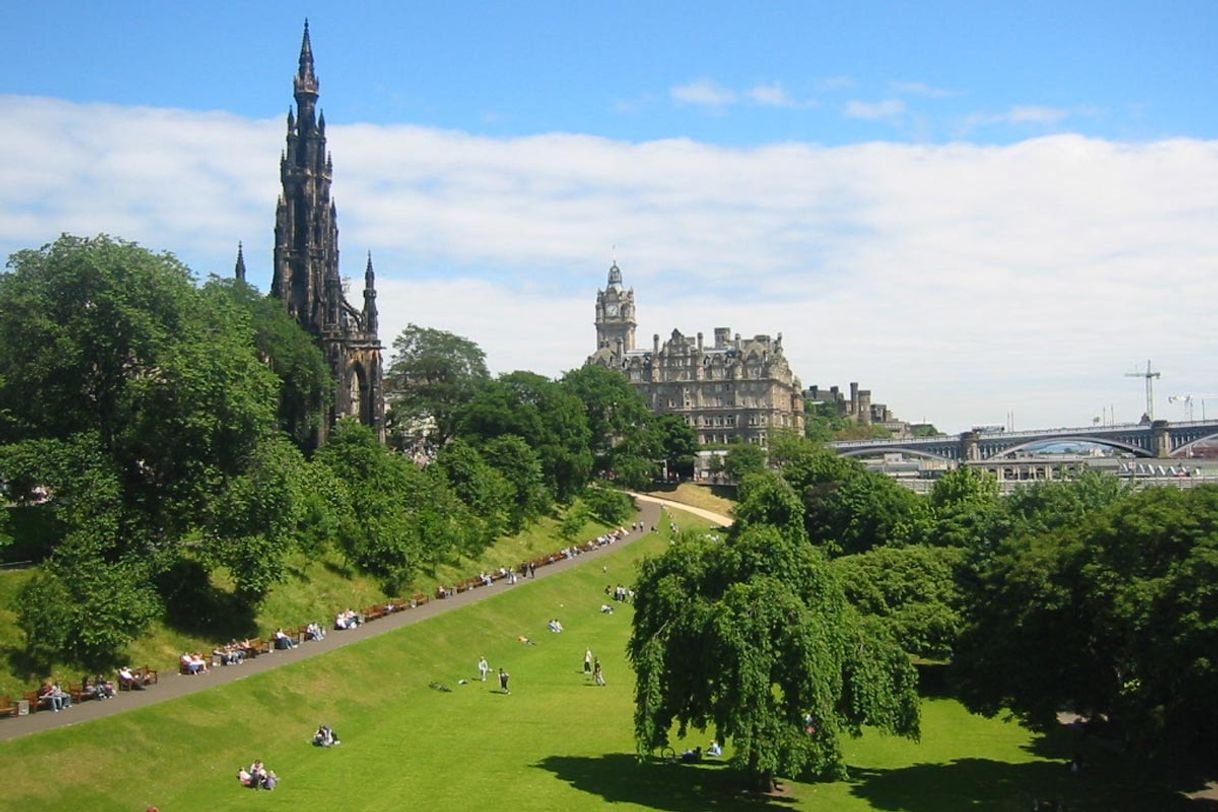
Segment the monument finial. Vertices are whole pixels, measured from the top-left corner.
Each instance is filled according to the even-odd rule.
[[[234,275],[235,279],[244,282],[246,279],[246,268],[243,253],[243,245],[239,240]]]

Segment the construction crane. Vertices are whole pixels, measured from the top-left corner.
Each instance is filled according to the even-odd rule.
[[[1147,403],[1146,412],[1147,418],[1152,421],[1154,420],[1154,410],[1153,379],[1160,377],[1160,372],[1152,371],[1150,359],[1148,359],[1145,372],[1134,372],[1125,374],[1126,377],[1135,377],[1144,378],[1146,382],[1146,399]]]

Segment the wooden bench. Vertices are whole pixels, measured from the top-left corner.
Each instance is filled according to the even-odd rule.
[[[426,604],[431,599],[426,594],[420,593],[415,593],[411,599],[411,607],[417,607]]]
[[[365,622],[380,619],[386,615],[385,607],[381,604],[377,604],[364,609],[361,614]]]
[[[41,709],[41,703],[43,700],[38,691],[23,692],[23,699],[28,703],[31,715]]]
[[[19,715],[19,707],[17,703],[13,702],[9,696],[0,696],[0,717],[6,717],[4,716],[15,717]]]

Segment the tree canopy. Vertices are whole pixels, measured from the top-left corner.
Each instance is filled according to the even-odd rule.
[[[1142,753],[1214,747],[1217,718],[1213,697],[1218,689],[1218,667],[1213,656],[1218,638],[1218,488],[1206,485],[1192,489],[1154,488],[1100,504],[1066,525],[1038,527],[1038,521],[999,542],[993,551],[980,559],[968,597],[968,623],[961,637],[956,664],[969,705],[990,714],[1008,706],[1033,723],[1048,724],[1060,706],[1070,706],[1086,716],[1107,718]],[[1040,497],[1046,506],[1072,501],[1068,496]]]
[[[760,473],[741,505],[750,522],[738,522],[724,543],[697,532],[686,532],[666,554],[644,561],[636,588],[636,609],[628,653],[637,675],[635,722],[636,738],[642,752],[666,745],[674,723],[682,736],[688,728],[714,728],[716,739],[733,741],[732,764],[766,790],[777,775],[841,776],[844,769],[839,739],[842,734],[858,735],[865,724],[896,734],[917,737],[919,720],[916,674],[905,655],[880,626],[865,623],[853,612],[825,556],[802,539],[802,516],[787,484]],[[774,516],[786,529],[764,522],[765,516]]]
[[[393,356],[387,368],[384,384],[385,394],[390,410],[390,432],[400,444],[407,444],[426,435],[437,448],[454,434],[456,414],[490,379],[483,350],[473,341],[446,331],[419,326],[411,323],[393,341]]]

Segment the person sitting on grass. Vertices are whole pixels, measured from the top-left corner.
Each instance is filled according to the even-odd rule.
[[[722,749],[717,740],[712,740],[707,749],[707,756],[712,757],[720,757],[722,754]]]
[[[699,763],[702,759],[702,752],[701,747],[697,747],[692,750],[687,750],[682,753],[681,757],[681,761],[687,763]]]
[[[318,729],[313,739],[313,745],[321,747],[330,747],[340,744],[341,742],[335,731],[327,725],[322,724]]]

